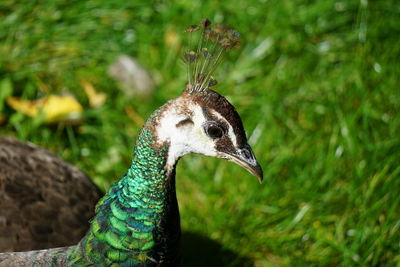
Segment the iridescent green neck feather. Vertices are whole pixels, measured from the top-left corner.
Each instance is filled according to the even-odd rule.
[[[99,264],[106,265],[117,264],[121,266],[136,266],[144,263],[148,266],[153,264],[173,262],[177,260],[177,253],[179,246],[180,227],[179,222],[179,214],[175,190],[175,170],[167,171],[166,162],[168,154],[169,144],[158,144],[154,132],[155,119],[157,114],[154,114],[145,125],[138,138],[134,152],[132,165],[126,174],[110,188],[109,192],[101,199],[96,208],[96,215],[93,219],[90,230],[77,246],[70,253],[68,259],[69,264],[80,266],[85,266],[89,264]]]

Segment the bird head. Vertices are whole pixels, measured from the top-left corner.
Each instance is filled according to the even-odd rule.
[[[239,32],[227,25],[217,25],[213,28],[209,19],[203,19],[199,25],[193,25],[187,28],[190,42],[193,42],[193,33],[201,33],[195,45],[195,49],[185,51],[183,59],[188,69],[188,85],[180,97],[170,101],[160,109],[157,134],[159,140],[170,144],[167,166],[173,167],[178,159],[182,156],[189,153],[197,153],[229,160],[243,167],[262,181],[263,177],[262,169],[257,161],[251,148],[248,143],[241,119],[233,106],[221,95],[209,88],[216,84],[216,80],[211,76],[226,52],[239,46]]]
[[[161,109],[157,130],[157,137],[162,143],[168,142],[170,146],[169,155],[167,162],[167,166],[173,167],[178,159],[188,153],[195,153],[229,160],[239,165],[247,170],[262,182],[263,176],[262,170],[247,140],[243,125],[240,117],[233,106],[223,96],[210,89],[199,92],[192,92],[186,91],[178,98],[170,101],[165,105]]]

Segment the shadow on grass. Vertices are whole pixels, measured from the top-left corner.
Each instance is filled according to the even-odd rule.
[[[231,250],[225,248],[219,243],[206,237],[200,235],[196,233],[190,232],[183,232],[182,235],[181,245],[182,261],[182,266],[184,267],[188,266],[195,267],[205,266],[208,267],[218,266],[241,267],[253,267],[254,265],[251,259],[238,255],[237,253]]]

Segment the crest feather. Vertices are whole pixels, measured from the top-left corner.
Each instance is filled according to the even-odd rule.
[[[212,75],[217,67],[222,61],[227,51],[240,46],[240,34],[229,25],[218,25],[212,26],[212,22],[208,19],[203,19],[199,25],[192,25],[187,28],[186,31],[189,35],[189,48],[184,52],[183,59],[187,66],[188,78],[188,85],[187,89],[190,93],[202,91],[218,83],[212,76]],[[193,38],[196,38],[193,48],[192,46]],[[193,35],[201,35],[197,37]]]

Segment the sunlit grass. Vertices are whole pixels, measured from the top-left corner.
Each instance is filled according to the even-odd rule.
[[[86,108],[84,122],[78,126],[43,125],[4,106],[0,112],[8,118],[0,128],[1,133],[30,141],[55,152],[87,172],[101,188],[105,189],[125,172],[129,164],[135,138],[140,126],[130,119],[125,110],[128,105],[145,119],[155,109],[169,99],[177,96],[184,88],[186,75],[181,63],[180,53],[184,28],[204,17],[234,25],[243,36],[242,49],[231,56],[216,74],[219,84],[216,89],[227,97],[236,107],[241,116],[256,154],[264,169],[265,181],[261,186],[251,175],[231,163],[195,155],[184,158],[177,168],[177,184],[183,229],[214,239],[240,256],[250,258],[256,266],[308,265],[394,265],[400,261],[400,152],[399,81],[400,35],[399,4],[394,1],[367,2],[307,1],[204,1],[196,3],[181,1],[175,3],[156,1],[152,4],[118,1],[73,1],[59,0],[38,4],[34,1],[6,1],[0,3],[0,81],[11,84],[13,95],[28,99],[34,99],[50,93],[73,93]],[[107,74],[107,67],[122,53],[135,57],[151,71],[158,83],[155,95],[149,99],[127,98]],[[87,98],[80,84],[81,79],[90,81],[97,90],[107,93],[107,102],[99,108],[89,108]]]

